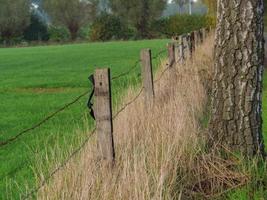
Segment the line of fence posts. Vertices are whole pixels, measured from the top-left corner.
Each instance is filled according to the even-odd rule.
[[[108,166],[113,166],[115,162],[115,152],[113,134],[113,125],[112,108],[111,85],[110,68],[106,68],[104,69],[96,69],[94,74],[95,88],[95,101],[94,108],[96,121],[96,125],[97,141],[99,149],[99,157],[106,162]],[[168,68],[170,72],[175,65],[175,63],[179,63],[183,64],[185,60],[185,56],[184,37],[186,40],[187,48],[190,61],[193,57],[194,52],[197,46],[207,37],[206,30],[204,28],[198,31],[194,31],[188,34],[179,37],[178,45],[177,42],[168,43],[167,47],[168,57]],[[143,49],[140,53],[141,68],[144,93],[144,101],[145,107],[149,107],[154,100],[155,95],[154,86],[151,51],[150,49]],[[211,29],[208,30],[211,32]]]

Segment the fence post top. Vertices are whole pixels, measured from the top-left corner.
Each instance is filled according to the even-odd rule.
[[[146,49],[142,49],[141,52],[141,53],[146,52],[151,52],[151,49],[149,48],[144,48]]]
[[[104,71],[110,72],[110,68],[109,67],[105,67],[103,68],[97,68],[96,67],[95,72],[106,72]]]
[[[167,47],[171,47],[175,45],[175,43],[173,42],[169,42],[168,44],[167,42]]]

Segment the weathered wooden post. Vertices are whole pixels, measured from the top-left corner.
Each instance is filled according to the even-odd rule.
[[[212,26],[209,26],[209,32],[212,33]]]
[[[206,28],[202,28],[202,32],[203,42],[205,41],[206,37]]]
[[[179,36],[178,39],[176,43],[175,44],[175,50],[174,48],[175,56],[175,63],[178,63],[179,59],[179,53],[180,55],[179,48]]]
[[[199,44],[202,44],[204,40],[202,39],[204,39],[203,36],[203,29],[199,29],[201,30],[198,30],[199,40]]]
[[[168,48],[167,46],[168,50],[168,53],[169,67],[173,67],[173,66],[175,63],[175,47],[174,43],[168,43]]]
[[[188,52],[188,58],[191,59],[192,57],[192,52],[193,54],[192,49],[192,42],[191,33],[188,33],[187,36]]]
[[[184,63],[185,56],[184,53],[184,45],[183,36],[179,36],[179,63],[182,64]]]
[[[196,31],[194,31],[194,43],[195,49],[198,45],[198,39],[199,41],[198,32]]]
[[[115,160],[115,154],[113,137],[113,133],[112,110],[111,88],[110,75],[110,69],[97,69],[94,74],[95,88],[95,106],[94,106],[96,122],[96,129],[99,149],[101,158],[106,161],[108,165],[113,165]]]
[[[191,57],[191,33],[188,33],[186,38],[187,40],[187,50],[188,48],[187,55],[187,59],[190,59]]]
[[[194,50],[195,52],[195,32],[191,32],[190,35],[190,58],[192,61]]]
[[[143,49],[141,52],[142,73],[144,91],[145,95],[145,102],[146,106],[150,106],[153,101],[154,97],[154,93],[153,74],[152,67],[151,50],[149,49]]]

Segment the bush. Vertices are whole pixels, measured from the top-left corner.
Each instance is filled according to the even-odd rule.
[[[90,34],[89,36],[90,32],[90,26],[83,26],[85,27],[81,27],[78,33],[78,39],[82,40],[86,40],[90,39]]]
[[[197,30],[201,28],[211,26],[215,26],[215,21],[216,21],[214,17],[202,15],[189,15],[185,14],[181,15],[180,14],[178,15],[170,16],[170,17],[157,20],[152,23],[151,30],[153,35],[157,37],[162,36],[160,35],[169,36],[178,35],[188,33],[192,31]]]
[[[105,41],[110,40],[127,39],[131,37],[132,37],[133,32],[126,27],[122,22],[120,18],[111,14],[103,13],[98,17],[96,18],[91,27],[90,35],[90,39],[93,41]]]
[[[50,40],[54,42],[62,42],[70,40],[70,35],[69,31],[65,28],[62,27],[50,26],[48,30]]]

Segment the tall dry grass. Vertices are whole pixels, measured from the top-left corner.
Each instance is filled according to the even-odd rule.
[[[207,88],[210,84],[211,73],[213,64],[212,53],[213,37],[209,37],[197,50],[193,61],[188,61],[183,65],[177,64],[174,69],[165,74],[160,81],[155,84],[155,97],[153,105],[150,109],[144,106],[144,100],[142,96],[117,117],[114,123],[114,134],[116,157],[116,163],[113,169],[105,167],[98,158],[98,152],[95,137],[91,140],[81,154],[79,158],[72,162],[62,171],[55,176],[53,181],[38,194],[38,199],[65,199],[74,200],[78,199],[107,200],[120,200],[132,199],[136,200],[155,199],[202,199],[214,197],[227,189],[243,183],[248,177],[244,174],[229,170],[229,166],[233,165],[236,160],[224,160],[212,154],[205,153],[205,133],[201,128],[200,120],[203,116],[207,103]],[[131,100],[138,92],[134,89],[129,89],[124,102]],[[157,78],[167,65],[164,60],[156,78]]]

